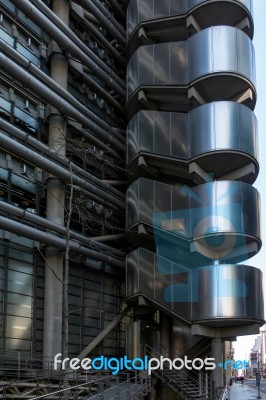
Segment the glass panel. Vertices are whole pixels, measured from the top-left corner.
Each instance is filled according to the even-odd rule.
[[[8,274],[8,290],[17,293],[32,295],[33,290],[32,285],[32,276],[30,275],[25,274],[13,271],[9,271]]]
[[[6,32],[1,28],[0,29],[0,33],[1,39],[2,39],[11,46],[14,47],[14,38],[13,38]]]
[[[25,128],[27,128],[31,131],[34,132],[38,130],[38,121],[31,116],[27,113],[16,107],[15,106],[14,115],[14,116],[20,120],[25,124]]]
[[[19,43],[17,43],[17,51],[30,61],[35,65],[38,67],[40,67],[40,61],[38,57],[31,51],[24,46]]]
[[[140,150],[150,152],[154,151],[153,150],[153,141],[154,143],[153,135],[154,117],[154,113],[150,111],[142,111],[138,114],[139,118],[138,132],[139,140],[139,146]]]
[[[11,11],[13,13],[15,13],[15,7],[11,2],[10,0],[3,0],[1,1],[1,5],[2,5],[7,9]]]
[[[127,13],[127,30],[128,38],[134,29],[135,27],[138,23],[138,10],[139,0],[135,0],[134,3],[131,1],[128,6]]]
[[[31,276],[33,272],[33,268],[32,265],[24,263],[25,262],[9,259],[9,269],[12,270],[18,271],[21,273],[30,274]]]
[[[9,115],[11,111],[11,103],[4,99],[5,98],[0,97],[0,109],[5,110]]]
[[[139,67],[138,75],[139,73],[138,80],[138,86],[145,85],[149,85],[153,83],[154,75],[154,49],[155,45],[151,45],[147,46],[142,46],[137,50],[138,62],[138,69]]]
[[[186,0],[180,0],[176,1],[174,0],[170,0],[170,15],[179,14],[185,13],[187,11],[187,7]]]
[[[129,123],[127,129],[127,164],[139,151],[138,132],[138,123],[139,117],[134,117]]]
[[[27,179],[24,178],[15,174],[12,174],[12,184],[24,190],[35,194],[36,190],[36,188],[35,184]]]
[[[152,224],[152,216],[154,208],[154,182],[146,179],[140,179],[139,182],[139,219],[148,223]]]
[[[128,98],[137,87],[138,85],[138,54],[136,51],[133,56],[131,58],[128,64],[127,73],[127,96]]]
[[[17,315],[25,317],[31,317],[32,309],[32,297],[28,296],[25,296],[13,293],[8,293],[7,298],[7,314]]]
[[[7,339],[6,342],[6,351],[17,351],[15,352],[21,351],[25,351],[30,352],[31,350],[31,341],[27,340],[15,339]]]
[[[30,339],[31,337],[31,320],[30,318],[26,318],[14,316],[11,316],[7,315],[6,320],[6,336],[10,338],[25,339]]]
[[[155,1],[154,4],[154,18],[164,17],[169,15],[170,1],[171,0],[167,0],[163,1]]]
[[[169,49],[170,45],[165,43],[163,44],[158,44],[154,46],[154,66],[153,71],[154,79],[153,84],[168,84],[170,83],[169,78],[170,72],[169,53]]]
[[[186,159],[189,157],[189,148],[188,127],[188,122],[187,118],[185,114],[177,113],[171,113],[170,120],[171,147],[171,156]]]
[[[5,250],[5,246],[1,245],[0,246],[0,255],[4,255]],[[2,260],[1,263],[3,260],[2,256],[0,260]]]
[[[19,19],[33,31],[39,36],[41,36],[42,32],[41,28],[36,24],[29,18],[25,16],[22,12],[18,10],[17,15]]]
[[[7,170],[0,167],[0,178],[6,181],[7,181],[8,177],[8,172]]]
[[[170,114],[168,113],[167,113],[158,112],[154,113],[154,126],[155,132],[154,137],[155,141],[154,146],[154,152],[157,154],[161,154],[169,156],[170,154]]]
[[[147,2],[146,0],[138,0],[138,2],[136,5],[136,0],[133,0],[132,3],[137,9],[138,15],[137,21],[139,22],[147,20],[151,18],[153,18],[154,12],[154,1],[156,0],[151,0]]]
[[[33,263],[33,255],[34,254],[23,251],[22,251],[15,249],[11,249],[10,252],[10,257],[12,257],[12,259],[16,259],[21,261],[29,263]]]
[[[170,83],[175,84],[187,84],[188,78],[187,76],[188,72],[188,58],[187,51],[188,53],[187,45],[187,41],[183,42],[173,42],[169,44],[170,54]]]

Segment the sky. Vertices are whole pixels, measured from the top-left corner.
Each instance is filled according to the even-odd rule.
[[[263,271],[264,277],[264,295],[266,300],[266,232],[266,156],[265,152],[266,148],[266,101],[265,97],[266,91],[266,70],[265,66],[266,56],[266,22],[265,18],[266,12],[266,0],[253,0],[254,22],[254,27],[255,29],[253,43],[255,48],[256,60],[256,77],[257,99],[255,113],[258,120],[259,144],[259,153],[260,173],[254,185],[260,193],[261,197],[261,215],[262,237],[263,244],[262,248],[258,254],[246,262],[246,264],[259,268]],[[235,352],[235,359],[239,360],[247,359],[250,351],[255,343],[256,335],[237,337],[237,342],[234,342]],[[265,312],[266,310],[266,301],[265,302]]]

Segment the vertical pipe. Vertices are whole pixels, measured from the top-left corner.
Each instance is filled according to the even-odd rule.
[[[44,310],[44,325],[43,350],[44,360],[52,359],[56,354],[62,352],[62,316],[63,294],[63,279],[64,253],[49,246],[46,251],[45,279]],[[51,176],[48,182],[47,191],[47,219],[55,222],[60,225],[64,226],[64,216],[65,190],[62,181]],[[66,152],[66,124],[64,119],[56,109],[52,107],[49,122],[49,144],[50,148],[61,156],[65,156]],[[67,89],[68,71],[68,62],[62,53],[58,52],[53,54],[51,58],[50,74],[53,79],[65,89]],[[53,0],[53,12],[67,25],[69,25],[69,2],[66,0]]]

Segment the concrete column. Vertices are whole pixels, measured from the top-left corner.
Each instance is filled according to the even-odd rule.
[[[212,339],[211,346],[212,353],[211,356],[216,359],[215,360],[216,364],[220,362],[224,362],[223,345],[223,343],[221,339]],[[212,372],[213,376],[214,386],[215,384],[215,389],[219,387],[223,387],[224,385],[224,380],[223,375],[224,371],[223,368],[216,367]]]
[[[62,353],[62,326],[63,320],[62,316],[63,294],[63,284],[64,252],[59,251],[49,246],[46,250],[45,281],[44,302],[44,325],[43,348],[44,361],[51,359],[58,353]],[[46,218],[60,225],[65,225],[65,191],[63,183],[58,178],[50,177],[47,188],[47,203]],[[59,111],[52,107],[49,120],[49,145],[52,150],[63,156],[66,154],[66,124],[63,116],[60,115]],[[67,89],[68,75],[68,62],[64,55],[58,51],[51,55],[50,74],[52,78],[64,88]],[[68,0],[53,0],[53,11],[67,26],[69,23],[69,4]]]

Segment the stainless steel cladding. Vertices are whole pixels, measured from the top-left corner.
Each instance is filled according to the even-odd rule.
[[[226,264],[220,265],[207,265],[191,270],[147,250],[140,248],[128,255],[126,267],[126,296],[132,304],[136,303],[138,296],[145,296],[148,302],[155,303],[157,307],[177,316],[189,322],[205,324],[209,326],[221,327],[250,322],[260,322],[264,321],[263,302],[262,272],[258,269],[250,266]]]
[[[194,161],[215,179],[222,177],[233,171],[241,172],[239,179],[253,184],[258,174],[258,154],[257,121],[253,112],[244,105],[234,102],[225,101],[205,104],[187,113],[164,112],[145,110],[139,111],[130,121],[127,128],[127,167],[131,169],[138,167],[139,156],[144,155],[149,162],[158,169],[168,168],[173,170],[172,174],[178,176],[178,170],[184,177],[184,170],[189,180],[189,164]],[[187,167],[182,169],[178,168],[180,164]]]
[[[249,104],[250,108],[254,108],[255,90],[255,73],[254,50],[252,42],[248,36],[238,29],[227,26],[219,26],[209,28],[199,32],[184,42],[175,42],[142,46],[135,52],[128,63],[127,74],[127,97],[130,104],[133,94],[141,89],[147,92],[157,90],[165,91],[167,87],[186,87],[190,84],[194,83],[206,102],[221,100],[230,100],[246,90],[251,90],[253,101]],[[230,82],[230,86],[224,83],[227,76]],[[204,84],[199,81],[206,80]]]
[[[178,187],[151,180],[140,178],[129,187],[127,194],[127,227],[129,240],[135,243],[142,239],[139,235],[139,227],[143,225],[149,236],[154,237],[158,254],[189,268],[203,265],[214,260],[221,262],[241,262],[246,260],[257,253],[261,248],[260,227],[260,199],[258,191],[250,185],[241,182],[229,181],[217,181],[199,185],[193,188],[182,185]]]
[[[258,269],[244,265],[237,265],[258,253],[261,247],[260,220],[260,198],[258,192],[251,185],[256,179],[259,171],[258,156],[257,121],[253,112],[256,101],[255,55],[252,43],[253,31],[252,0],[179,0],[131,0],[128,5],[127,28],[129,61],[127,68],[127,112],[128,116],[126,166],[133,182],[126,192],[126,220],[127,238],[137,249],[128,255],[126,277],[128,301],[137,307],[144,306],[162,310],[189,323],[204,324],[210,327],[226,328],[235,325],[250,325],[263,322],[262,274]],[[196,334],[207,334],[199,329]]]
[[[154,25],[157,29],[167,24],[168,28],[168,35],[171,26],[176,25],[181,25],[183,31],[189,28],[186,22],[187,17],[192,15],[202,29],[212,26],[219,25],[227,25],[236,26],[241,20],[247,19],[248,26],[244,28],[251,37],[253,33],[252,8],[252,2],[249,0],[220,0],[213,2],[205,0],[168,0],[164,1],[158,0],[131,0],[128,5],[127,20],[127,32],[128,40],[136,40],[132,36],[137,33],[139,27],[143,27],[148,30],[152,26],[154,31]],[[174,24],[169,21],[169,17],[179,22]],[[156,37],[157,41],[164,37],[157,34]]]

